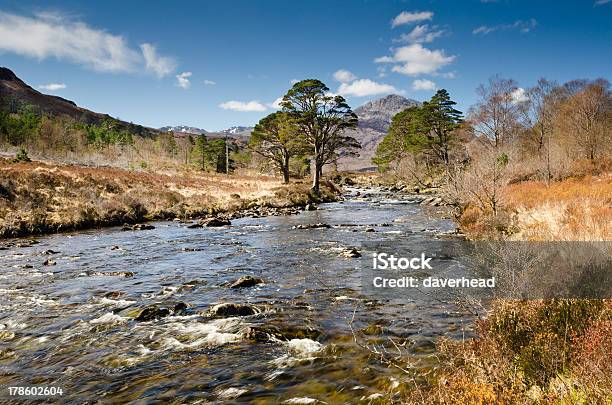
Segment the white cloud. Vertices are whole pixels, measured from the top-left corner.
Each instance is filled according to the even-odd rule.
[[[512,90],[511,96],[513,103],[517,104],[525,102],[529,100],[528,96],[523,88],[518,87],[513,92]]]
[[[399,63],[393,66],[392,71],[403,74],[413,76],[424,74],[436,75],[441,68],[448,65],[454,61],[457,56],[451,55],[447,56],[443,50],[432,50],[425,48],[420,44],[412,44],[407,46],[396,48],[393,56],[386,56],[375,59],[375,63]]]
[[[393,40],[395,42],[423,43],[431,43],[437,38],[443,35],[446,32],[443,30],[437,30],[437,25],[431,28],[426,24],[424,25],[419,25],[415,26],[411,32],[403,34],[400,37]]]
[[[205,79],[207,80],[204,80],[203,84],[207,86],[210,85],[216,85],[216,82],[211,80]]]
[[[64,89],[67,87],[66,84],[60,83],[51,83],[47,84],[39,85],[38,88],[45,90],[51,91],[55,91],[59,90]]]
[[[476,28],[471,32],[475,35],[479,34],[484,35],[497,31],[512,30],[516,29],[523,33],[527,33],[534,29],[537,25],[537,21],[532,18],[526,21],[520,20],[516,20],[515,22],[508,24],[502,24],[491,26],[483,25]]]
[[[279,97],[276,99],[271,103],[267,104],[267,106],[273,109],[277,109],[275,110],[281,109],[281,107],[280,103],[282,102],[283,98],[284,97]]]
[[[393,19],[391,23],[392,27],[396,27],[396,26],[408,24],[420,21],[431,20],[434,14],[434,13],[430,11],[414,12],[410,12],[404,11],[398,15]]]
[[[59,13],[38,13],[31,16],[23,16],[0,11],[0,50],[40,60],[51,58],[81,65],[96,71],[105,72],[136,72],[142,70],[142,66],[151,71],[160,77],[170,73],[175,67],[174,61],[170,58],[158,55],[154,46],[144,43],[140,46],[140,50],[132,48],[124,37],[109,33],[102,29],[94,28]]]
[[[239,101],[228,101],[219,105],[219,107],[225,110],[229,110],[243,112],[261,112],[266,111],[267,107],[258,101],[241,102]]]
[[[334,79],[342,83],[347,83],[355,80],[358,77],[349,71],[344,69],[341,69],[336,71],[333,75]]]
[[[418,79],[413,81],[412,85],[412,89],[416,91],[431,91],[436,90],[437,87],[435,82],[434,82],[430,80],[422,79]]]
[[[596,0],[594,4],[594,6],[599,6],[607,4],[611,1],[612,1],[612,0]]]
[[[293,85],[299,82],[301,80],[296,79],[292,79],[290,82],[292,86]]]
[[[121,36],[110,34],[102,30],[91,28],[84,23],[67,20],[64,16],[57,14],[38,14],[33,17],[25,17],[8,13],[0,12],[0,50],[11,52],[41,60],[52,57],[83,65],[97,71],[118,72],[135,71],[137,64],[142,60],[138,52],[130,48],[125,39]]]
[[[184,89],[188,89],[191,85],[190,79],[188,79],[192,76],[192,72],[184,72],[175,76],[177,80],[177,86],[182,88]]]
[[[387,84],[375,82],[369,79],[361,79],[353,81],[352,83],[342,83],[336,92],[344,96],[354,96],[359,97],[375,95],[387,93],[398,93],[399,91],[394,87]]]
[[[155,74],[159,79],[173,72],[176,67],[176,63],[173,58],[168,57],[164,57],[157,54],[157,50],[155,46],[147,43],[140,44],[140,46],[145,62],[145,68]]]

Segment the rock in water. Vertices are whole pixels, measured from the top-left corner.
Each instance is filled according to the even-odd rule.
[[[292,229],[309,229],[326,228],[330,228],[332,227],[328,224],[322,223],[318,223],[314,224],[300,224],[292,227]]]
[[[155,229],[155,226],[146,224],[133,224],[135,225],[124,224],[123,228],[122,226],[122,231],[131,231],[150,230]]]
[[[47,266],[51,266],[56,265],[56,262],[54,260],[48,259],[43,262],[43,265]]]
[[[216,227],[227,226],[231,225],[231,223],[228,219],[222,218],[212,218],[210,219],[205,221],[204,224],[207,227]]]
[[[152,306],[145,307],[139,314],[135,319],[136,321],[140,321],[144,322],[159,319],[170,315],[170,309],[163,307],[159,307],[156,305],[150,305]]]
[[[341,254],[343,257],[352,258],[358,258],[362,256],[360,252],[357,248],[353,247],[352,247],[344,250]]]
[[[314,204],[308,204],[305,206],[305,210],[308,211],[314,211],[318,209],[318,207]]]
[[[262,343],[264,343],[274,339],[278,340],[287,341],[294,339],[305,339],[305,338],[313,340],[319,337],[322,333],[318,329],[308,326],[301,326],[283,325],[279,326],[273,325],[255,325],[247,328],[244,334],[245,338],[251,340]]]
[[[260,313],[261,312],[257,307],[250,305],[246,304],[226,303],[222,303],[212,306],[209,311],[209,315],[225,318],[225,317],[244,316],[248,316]]]
[[[246,275],[248,276],[243,276],[231,283],[230,288],[241,288],[250,287],[263,283],[263,279],[252,277],[254,276]]]

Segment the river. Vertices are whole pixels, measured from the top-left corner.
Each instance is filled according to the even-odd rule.
[[[29,239],[5,241],[0,260],[0,387],[37,385],[62,387],[63,395],[55,399],[64,403],[102,402],[167,403],[277,403],[298,398],[311,398],[330,403],[353,403],[388,392],[408,377],[401,371],[381,363],[364,344],[389,346],[390,338],[413,356],[416,367],[426,369],[434,363],[435,340],[442,335],[461,339],[472,317],[449,302],[398,300],[379,301],[360,292],[359,259],[343,257],[342,250],[376,240],[411,240],[423,246],[435,241],[436,233],[453,231],[453,221],[432,215],[409,196],[400,196],[373,190],[353,190],[345,201],[320,205],[319,209],[295,215],[236,219],[230,227],[191,229],[179,222],[156,222],[153,230],[127,232],[112,228],[39,237],[34,244]],[[206,314],[210,307],[220,302],[249,303],[262,312],[250,316],[213,318]],[[256,342],[245,337],[249,327],[273,325],[280,329],[306,330],[305,335]],[[173,308],[180,301],[188,308],[153,321],[135,321],[136,310],[155,303]],[[228,288],[227,283],[245,275],[260,277],[265,283],[247,288]],[[298,224],[328,223],[332,228],[292,229]],[[42,265],[48,258],[56,265]]]

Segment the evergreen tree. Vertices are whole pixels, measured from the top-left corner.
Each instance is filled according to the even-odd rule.
[[[249,147],[256,153],[263,157],[282,173],[284,183],[289,183],[289,176],[290,158],[304,152],[306,148],[303,139],[300,135],[299,129],[291,116],[283,112],[275,112],[261,119],[254,129],[249,140]]]
[[[313,79],[307,79],[294,84],[284,97],[281,104],[283,111],[288,113],[295,121],[299,129],[300,134],[313,155],[314,166],[312,192],[319,195],[319,185],[323,167],[326,164],[335,162],[342,153],[350,153],[361,146],[354,138],[344,135],[345,130],[355,128],[358,122],[357,117],[343,97],[329,95],[329,88],[319,80]]]

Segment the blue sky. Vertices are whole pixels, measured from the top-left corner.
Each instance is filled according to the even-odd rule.
[[[234,125],[251,125],[274,109],[274,101],[285,93],[295,79],[320,78],[333,92],[343,94],[353,107],[392,92],[419,100],[429,99],[436,88],[446,88],[464,111],[476,100],[475,88],[496,73],[517,80],[520,86],[529,87],[541,76],[561,82],[576,78],[610,78],[612,62],[612,0],[550,1],[487,0],[371,1],[302,1],[248,0],[151,2],[139,1],[54,1],[0,0],[0,66],[10,67],[23,80],[42,91],[71,99],[84,107],[148,126],[189,125],[216,131]]]

